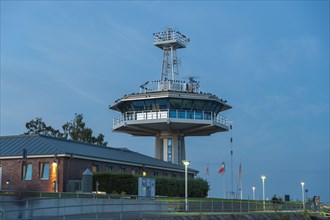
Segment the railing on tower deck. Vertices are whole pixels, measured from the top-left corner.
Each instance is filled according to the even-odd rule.
[[[113,125],[115,126],[124,122],[129,121],[149,120],[162,119],[168,119],[170,118],[179,119],[204,120],[209,120],[222,125],[229,126],[227,118],[218,114],[218,115],[212,112],[200,111],[181,110],[169,109],[162,109],[164,110],[146,111],[132,111],[123,113],[122,115],[118,117],[113,119]]]
[[[140,86],[140,93],[156,92],[163,91],[175,91],[179,92],[196,93],[200,93],[199,82],[195,80],[194,80],[192,76],[189,80],[190,81],[171,80],[167,80],[161,81],[162,80],[156,81],[149,81]]]

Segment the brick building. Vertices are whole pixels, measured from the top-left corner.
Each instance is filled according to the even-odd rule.
[[[94,172],[130,173],[128,174],[141,175],[145,171],[147,176],[159,176],[179,178],[184,178],[184,166],[167,162],[135,152],[129,150],[125,148],[120,148],[104,147],[75,141],[56,138],[44,135],[19,135],[0,137],[0,190],[24,190],[50,192],[67,192],[79,190],[79,186],[82,174],[87,168]],[[198,171],[193,169],[189,169],[187,174],[191,177],[197,176]]]

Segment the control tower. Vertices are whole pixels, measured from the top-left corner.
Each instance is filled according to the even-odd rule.
[[[210,93],[204,93],[200,91],[199,82],[192,77],[185,81],[179,80],[179,61],[177,57],[177,50],[186,47],[190,39],[181,33],[169,27],[166,31],[153,34],[154,40],[154,45],[163,51],[161,79],[156,81],[149,81],[140,86],[140,92],[127,95],[115,101],[115,104],[111,105],[110,109],[117,111],[122,114],[118,117],[113,119],[113,131],[127,133],[136,136],[155,136],[155,145],[154,156],[159,159],[177,164],[181,164],[182,160],[186,159],[185,143],[184,138],[188,136],[208,136],[214,133],[219,132],[228,131],[229,127],[226,118],[220,115],[221,112],[232,108],[226,101]]]

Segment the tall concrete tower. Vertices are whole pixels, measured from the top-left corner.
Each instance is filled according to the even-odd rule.
[[[154,45],[163,50],[161,79],[156,81],[149,81],[140,86],[140,92],[127,95],[115,101],[115,104],[111,105],[110,109],[120,112],[122,114],[113,120],[113,131],[127,133],[136,136],[155,136],[155,147],[154,154],[156,158],[177,164],[181,164],[182,160],[186,159],[185,143],[184,138],[187,136],[208,136],[214,133],[219,132],[228,131],[229,127],[226,118],[220,115],[220,113],[231,108],[227,101],[219,98],[211,93],[204,93],[200,91],[199,82],[192,77],[185,81],[179,80],[179,61],[177,57],[177,49],[185,48],[190,40],[184,35],[174,29],[168,28],[166,31],[153,34],[154,38]]]

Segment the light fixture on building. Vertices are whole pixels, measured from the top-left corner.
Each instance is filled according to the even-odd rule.
[[[9,178],[6,182],[8,192],[10,189],[10,180]]]

